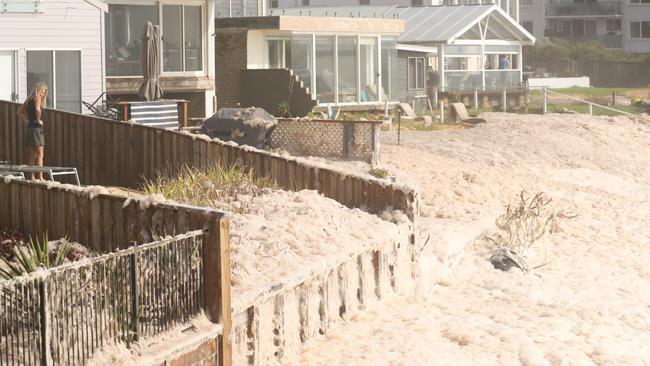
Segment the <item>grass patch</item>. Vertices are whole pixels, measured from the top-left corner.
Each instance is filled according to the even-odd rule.
[[[370,169],[368,173],[374,177],[376,178],[383,179],[387,178],[389,175],[389,171],[385,169],[381,168],[372,168],[374,169]]]
[[[145,182],[141,190],[146,194],[161,194],[166,198],[181,203],[199,206],[204,206],[223,209],[242,214],[246,212],[254,198],[262,194],[264,190],[276,188],[275,182],[267,178],[257,178],[252,170],[245,171],[236,166],[225,168],[217,165],[204,168],[192,168],[185,165],[177,174],[162,173],[156,178]]]
[[[567,104],[557,105],[549,103],[548,106],[548,113],[567,113],[567,110],[582,114],[588,114],[588,107],[585,103],[577,104]],[[617,112],[602,108],[594,105],[592,111],[594,116],[619,116],[623,114]],[[639,115],[640,110],[632,106],[615,106],[614,108],[632,114]],[[532,103],[527,107],[531,111],[542,111],[542,104]]]

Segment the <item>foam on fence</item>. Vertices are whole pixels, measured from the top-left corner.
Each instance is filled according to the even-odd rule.
[[[127,248],[133,244],[143,244],[154,241],[154,238],[182,234],[197,230],[204,230],[202,261],[204,270],[203,288],[204,310],[209,319],[223,326],[224,334],[229,334],[231,317],[229,240],[228,221],[222,211],[163,202],[150,198],[138,199],[112,195],[102,187],[90,187],[84,188],[68,185],[40,183],[16,179],[5,178],[0,181],[0,228],[8,227],[39,238],[47,232],[49,238],[65,237],[100,253],[108,253]],[[220,344],[220,361],[230,361],[230,337],[222,337]]]
[[[163,169],[173,172],[184,164],[199,166],[217,163],[227,166],[236,165],[253,170],[255,174],[273,179],[283,188],[291,190],[313,189],[351,208],[365,208],[372,212],[378,213],[389,207],[402,210],[415,222],[419,214],[418,192],[414,189],[356,175],[270,152],[238,146],[201,136],[163,130],[132,123],[119,122],[55,110],[48,110],[45,126],[45,165],[77,167],[82,184],[93,185],[135,187],[147,179],[152,179]],[[0,100],[0,159],[15,162],[24,162],[24,132],[27,125],[16,116],[19,104]]]

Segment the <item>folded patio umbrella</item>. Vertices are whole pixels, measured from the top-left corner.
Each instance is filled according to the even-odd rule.
[[[159,83],[159,78],[161,71],[160,53],[158,28],[154,26],[151,22],[147,22],[144,28],[142,36],[141,68],[144,79],[140,87],[138,94],[140,97],[148,101],[154,101],[160,99],[163,93]]]

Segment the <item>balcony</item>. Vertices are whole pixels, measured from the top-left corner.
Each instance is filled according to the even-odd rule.
[[[568,33],[551,32],[547,30],[545,33],[546,36],[553,37],[564,38],[570,40],[574,42],[596,42],[602,44],[604,47],[618,49],[623,48],[623,38],[622,34],[605,34],[588,36],[584,36],[572,35]]]
[[[620,1],[598,1],[600,2],[582,3],[572,3],[568,2],[558,3],[546,3],[545,13],[547,17],[614,17],[623,15],[621,6],[622,2]]]

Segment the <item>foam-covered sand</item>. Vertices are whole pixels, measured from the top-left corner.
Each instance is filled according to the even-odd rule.
[[[283,283],[306,277],[313,273],[320,273],[368,248],[389,245],[398,235],[397,225],[356,209],[350,209],[313,191],[290,192],[278,190],[253,198],[248,205],[245,214],[229,214],[230,224],[232,302],[235,309],[241,303],[246,304],[256,296]]]
[[[604,118],[581,115],[522,115],[489,113],[485,115],[489,122],[468,130],[440,132],[402,132],[402,146],[395,146],[396,132],[384,133],[382,137],[382,164],[402,182],[419,186],[423,199],[422,236],[431,238],[423,253],[424,279],[435,285],[426,296],[390,299],[372,306],[346,326],[333,331],[289,360],[287,364],[420,365],[650,365],[650,172],[650,126],[622,117]],[[532,193],[543,191],[553,198],[553,209],[577,212],[577,217],[561,221],[535,245],[535,263],[550,262],[537,270],[538,276],[526,277],[515,269],[506,273],[494,269],[489,262],[490,250],[486,242],[477,238],[483,231],[495,229],[494,220],[523,188]],[[363,164],[336,164],[343,168],[363,172],[368,170]]]

